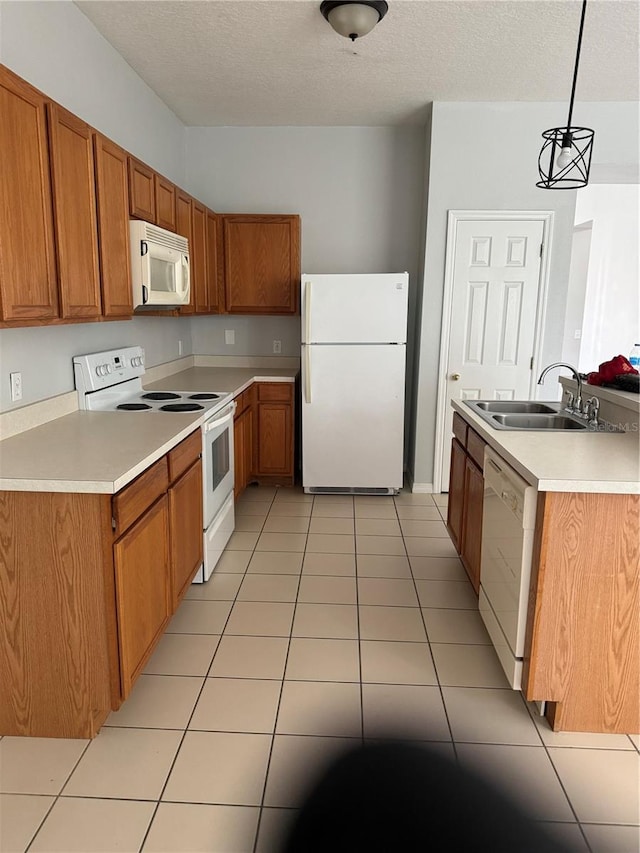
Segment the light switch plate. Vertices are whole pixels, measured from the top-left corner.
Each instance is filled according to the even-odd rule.
[[[225,330],[225,345],[235,345],[235,330]]]

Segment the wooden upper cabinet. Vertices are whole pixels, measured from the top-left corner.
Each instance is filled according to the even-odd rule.
[[[0,66],[0,217],[0,319],[7,321],[44,320],[58,317],[58,301],[49,157],[44,96],[4,67]]]
[[[156,221],[155,172],[150,167],[129,155],[129,203],[131,216],[145,220],[152,223]]]
[[[175,185],[160,175],[156,173],[154,176],[155,192],[155,207],[156,211],[155,224],[162,228],[175,232],[176,224]]]
[[[221,223],[221,218],[211,210],[207,210],[207,283],[209,306],[209,313],[222,313],[224,309],[224,292],[223,239]]]
[[[129,228],[128,169],[126,152],[97,132],[94,137],[96,178],[96,185],[103,314],[108,317],[116,316],[129,317],[133,311]]]
[[[176,193],[176,232],[187,239],[189,244],[190,260],[191,265],[190,270],[191,283],[190,292],[190,304],[179,306],[179,314],[194,314],[195,296],[193,258],[193,250],[192,246],[193,240],[193,199],[188,194],[177,188]]]
[[[48,107],[51,171],[53,187],[54,216],[58,263],[58,276],[61,307],[60,315],[64,318],[95,318],[101,315],[101,298],[96,207],[93,132],[91,127],[55,103],[49,103]]]
[[[224,215],[225,284],[226,309],[229,313],[250,314],[295,314],[298,310],[298,295],[300,275],[300,217],[296,215]]]
[[[192,208],[192,240],[190,244],[191,284],[194,296],[195,313],[209,313],[210,307],[207,274],[207,212],[205,207],[193,199]]]

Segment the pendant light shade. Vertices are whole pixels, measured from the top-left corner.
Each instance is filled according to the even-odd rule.
[[[325,0],[321,3],[320,11],[335,31],[341,35],[354,41],[358,38],[368,34],[384,16],[388,10],[388,2],[333,2]]]
[[[588,128],[571,126],[580,54],[587,0],[583,0],[569,111],[566,126],[545,130],[542,134],[544,141],[539,157],[538,167],[541,180],[535,185],[547,189],[576,189],[587,185],[589,177],[594,131]]]

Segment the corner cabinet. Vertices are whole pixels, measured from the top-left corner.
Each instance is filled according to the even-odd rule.
[[[300,275],[300,217],[296,215],[235,215],[223,215],[225,282],[225,303],[227,312],[233,314],[298,314],[298,295]]]
[[[453,418],[453,430],[447,518],[447,528],[477,595],[479,591],[482,531],[482,517],[484,490],[483,467],[485,441],[455,412]]]
[[[234,498],[238,498],[252,479],[254,463],[255,383],[236,397],[236,409],[234,420]]]
[[[0,492],[0,538],[7,545],[0,560],[0,735],[82,738],[95,736],[108,715],[124,702],[203,560],[201,444],[200,429],[196,431],[115,495],[91,494]]]

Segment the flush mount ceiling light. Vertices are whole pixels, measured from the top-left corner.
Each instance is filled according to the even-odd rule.
[[[572,127],[571,123],[587,0],[583,1],[568,118],[566,127],[553,128],[542,132],[544,142],[539,156],[538,167],[541,180],[535,185],[548,189],[574,189],[586,186],[588,182],[594,133],[592,129],[576,126]],[[543,162],[548,164],[546,171]]]
[[[333,2],[325,0],[320,4],[320,11],[336,32],[353,41],[369,33],[388,11],[388,2],[375,2],[368,0],[364,2]]]

